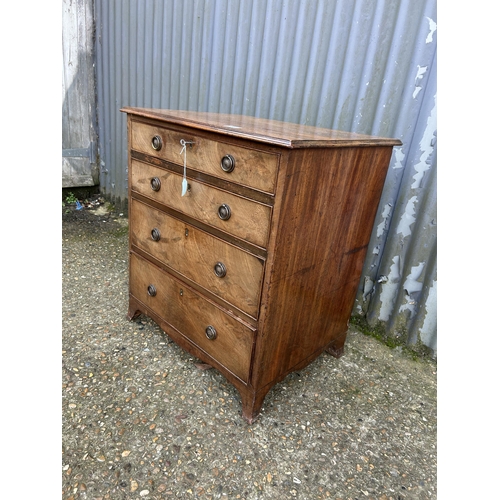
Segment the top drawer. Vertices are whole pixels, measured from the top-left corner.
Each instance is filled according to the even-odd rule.
[[[256,150],[221,142],[211,140],[191,134],[168,129],[154,125],[132,121],[131,136],[131,149],[155,156],[180,165],[184,163],[184,155],[180,153],[182,149],[181,140],[194,142],[193,146],[188,145],[186,155],[187,167],[196,170],[230,181],[269,193],[274,193],[279,155],[273,153]]]

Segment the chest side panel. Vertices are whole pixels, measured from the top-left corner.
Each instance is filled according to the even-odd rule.
[[[266,287],[263,296],[263,307],[266,312],[261,318],[255,356],[254,384],[260,387],[282,377],[311,356],[317,355],[338,336],[345,334],[353,303],[393,147],[354,147],[295,151],[291,156],[283,175],[282,191],[277,195],[280,215],[276,227],[276,238],[272,249],[265,278]]]

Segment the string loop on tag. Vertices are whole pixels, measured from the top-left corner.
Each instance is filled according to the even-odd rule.
[[[191,141],[186,141],[182,138],[179,143],[183,146],[179,154],[184,154],[184,168],[183,172],[182,189],[181,196],[183,196],[186,194],[188,185],[186,175],[186,165],[187,161],[186,154],[186,149],[187,151],[186,145],[188,144],[191,146],[195,143]]]

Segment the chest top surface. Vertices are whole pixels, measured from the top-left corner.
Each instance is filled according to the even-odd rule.
[[[363,146],[391,146],[402,145],[398,139],[379,137],[292,123],[240,115],[214,113],[208,112],[169,110],[131,107],[125,107],[120,110],[130,115],[157,120],[201,130],[219,133],[223,135],[253,140],[259,142],[293,149],[298,148],[321,147]]]

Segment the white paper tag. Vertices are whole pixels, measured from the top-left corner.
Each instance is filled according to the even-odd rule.
[[[179,154],[184,154],[184,169],[183,174],[182,187],[181,196],[183,196],[186,194],[187,190],[186,168],[186,141],[183,139],[181,139],[180,142],[182,146],[182,148]]]

